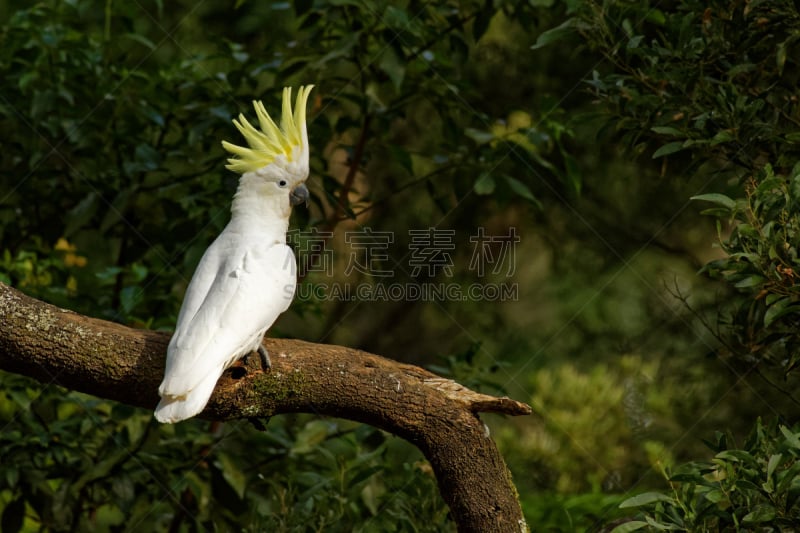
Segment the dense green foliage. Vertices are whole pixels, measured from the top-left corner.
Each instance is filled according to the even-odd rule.
[[[800,188],[797,85],[800,26],[797,2],[649,2],[557,0],[522,2],[250,2],[104,3],[50,1],[9,3],[0,12],[0,280],[57,305],[139,327],[171,329],[189,278],[202,252],[225,224],[237,177],[225,170],[221,139],[239,140],[229,120],[259,98],[274,111],[283,85],[316,84],[309,107],[313,205],[293,218],[300,258],[311,229],[332,233],[323,243],[332,250],[331,270],[309,272],[302,286],[347,283],[518,284],[519,296],[512,301],[378,299],[364,302],[300,296],[269,334],[345,344],[427,366],[487,392],[503,391],[534,406],[534,418],[488,420],[516,479],[526,516],[537,530],[586,530],[641,514],[625,527],[741,528],[782,524],[797,511],[796,423]],[[148,413],[3,373],[0,400],[0,505],[3,530],[109,530],[440,531],[452,527],[427,465],[412,446],[368,427],[308,416],[275,419],[261,432],[244,422],[220,425],[197,421],[159,427]],[[387,256],[374,264],[394,274],[389,281],[360,271],[344,275],[354,256],[344,234],[366,227],[393,236]],[[499,236],[514,228],[520,240],[506,270],[477,274],[470,240],[480,228]],[[415,272],[412,230],[452,230],[452,271]],[[779,431],[757,425],[753,438],[742,440],[759,417],[785,420]],[[704,447],[717,429],[732,435]]]
[[[661,175],[700,177],[703,181],[693,199],[714,205],[704,213],[717,218],[717,231],[724,256],[706,263],[703,272],[733,288],[711,322],[704,318],[704,325],[720,341],[715,356],[743,380],[749,375],[759,375],[768,390],[778,391],[786,397],[776,405],[765,404],[764,415],[796,421],[798,374],[798,270],[800,175],[800,109],[796,93],[800,59],[796,44],[800,36],[800,7],[797,3],[718,1],[658,5],[622,2],[580,3],[565,23],[539,37],[539,46],[562,38],[573,29],[614,68],[606,72],[593,71],[589,84],[594,95],[605,104],[600,134],[620,139],[633,152],[662,160]],[[646,520],[622,524],[615,531],[630,531],[642,528],[700,531],[773,527],[778,529],[796,524],[800,515],[797,500],[800,489],[797,430],[766,431],[760,421],[742,450],[728,449],[727,439],[720,437],[712,448],[717,454],[711,463],[694,462],[675,468],[660,466],[672,485],[673,494],[645,493],[625,501],[621,507],[646,506]]]
[[[0,406],[4,428],[1,440],[2,531],[36,531],[41,527],[56,531],[125,530],[218,530],[245,529],[249,531],[342,530],[387,530],[446,531],[446,506],[442,503],[429,469],[398,438],[391,438],[377,430],[353,423],[296,418],[273,421],[268,432],[255,431],[247,421],[211,426],[201,423],[160,426],[152,421],[152,413],[67,392],[52,386],[43,391],[20,378],[4,376],[4,398]],[[394,475],[377,475],[386,464],[398,465]],[[426,516],[426,523],[418,523],[419,516]]]
[[[800,80],[800,53],[796,44],[800,39],[800,13],[795,2],[740,2],[720,0],[712,2],[680,2],[673,8],[626,2],[582,6],[570,22],[616,68],[604,75],[595,71],[590,84],[593,93],[609,105],[604,131],[615,131],[632,151],[663,159],[662,174],[706,176],[705,192],[713,179],[727,178],[735,197],[730,199],[719,190],[695,197],[719,205],[708,213],[720,219],[720,236],[726,257],[706,265],[708,273],[735,287],[741,295],[726,306],[725,330],[718,332],[731,358],[750,367],[755,357],[767,371],[780,370],[784,380],[797,364],[798,319],[796,271],[800,265],[797,258],[800,190],[797,185],[800,151],[800,104],[795,90]]]
[[[772,527],[779,531],[796,526],[800,519],[800,428],[789,429],[785,426],[766,428],[759,419],[754,430],[741,449],[732,447],[728,436],[718,433],[714,442],[709,444],[715,454],[712,460],[689,463],[676,468],[668,474],[673,493],[646,492],[630,498],[621,504],[622,509],[636,507],[646,510],[644,520],[630,521],[616,528],[615,532],[631,531],[647,528],[662,530],[707,531],[722,531]]]

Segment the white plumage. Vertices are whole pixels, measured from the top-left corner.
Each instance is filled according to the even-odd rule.
[[[262,131],[255,130],[241,115],[236,125],[248,141],[249,149],[223,143],[225,148],[240,157],[230,160],[229,168],[243,172],[233,203],[231,221],[204,254],[187,289],[174,333],[168,348],[165,375],[159,389],[161,399],[154,416],[161,422],[172,423],[189,418],[201,412],[209,400],[218,379],[225,369],[243,356],[258,349],[265,332],[291,304],[296,287],[296,264],[293,252],[286,244],[286,233],[292,205],[307,201],[308,192],[303,183],[308,175],[308,146],[305,122],[305,105],[311,87],[301,87],[293,114],[291,110],[291,91],[285,88],[281,129],[276,126],[259,102],[255,104]]]

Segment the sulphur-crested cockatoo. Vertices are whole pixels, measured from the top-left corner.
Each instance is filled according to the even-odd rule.
[[[312,86],[300,87],[293,110],[291,103],[291,89],[284,88],[280,128],[271,118],[261,102],[253,102],[261,131],[252,126],[242,114],[233,122],[250,147],[241,147],[223,141],[223,147],[235,156],[229,160],[228,169],[242,174],[232,204],[232,219],[204,254],[187,289],[178,318],[175,332],[168,347],[165,375],[159,389],[161,400],[154,413],[159,422],[173,423],[199,414],[206,405],[223,371],[246,354],[257,350],[269,365],[268,355],[260,343],[265,332],[289,306],[293,298],[296,284],[296,266],[294,254],[285,241],[292,206],[308,202],[308,191],[304,183],[309,173],[309,151],[306,126],[306,102]]]

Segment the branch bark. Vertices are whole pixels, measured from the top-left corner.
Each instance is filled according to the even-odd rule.
[[[345,418],[376,426],[410,441],[420,449],[432,465],[441,491],[461,532],[516,532],[528,531],[510,474],[478,413],[493,412],[515,415],[531,414],[530,406],[507,398],[499,398],[477,393],[418,367],[403,364],[355,349],[283,339],[265,339],[264,344],[271,355],[272,367],[267,373],[257,368],[223,374],[202,418],[221,420],[249,417],[269,417],[281,413],[306,412]],[[156,406],[169,334],[133,328],[84,316],[38,301],[0,282],[0,368],[93,395],[149,409]]]

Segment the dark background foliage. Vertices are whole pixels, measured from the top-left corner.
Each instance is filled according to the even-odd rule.
[[[292,215],[301,262],[311,236],[320,235],[331,270],[310,269],[300,287],[389,283],[514,286],[517,297],[504,301],[395,298],[348,300],[317,292],[298,298],[269,334],[349,345],[429,367],[479,390],[508,393],[535,406],[533,418],[487,420],[514,473],[526,515],[536,529],[588,529],[629,517],[624,527],[722,528],[731,523],[777,527],[798,516],[797,406],[798,148],[798,8],[793,2],[555,2],[240,2],[83,2],[3,3],[0,12],[0,279],[56,305],[138,327],[171,330],[193,267],[226,221],[237,177],[225,170],[221,139],[239,140],[230,120],[257,98],[277,112],[281,87],[316,84],[309,107],[312,206]],[[451,527],[428,466],[412,446],[372,428],[308,415],[271,420],[264,433],[244,422],[220,424],[197,421],[159,427],[148,413],[3,373],[0,401],[0,502],[3,530],[439,530]],[[480,274],[471,267],[478,228],[494,236],[518,235],[510,269]],[[393,238],[370,272],[346,272],[354,259],[346,234],[367,229]],[[451,236],[450,269],[415,269],[415,237],[431,229]]]

